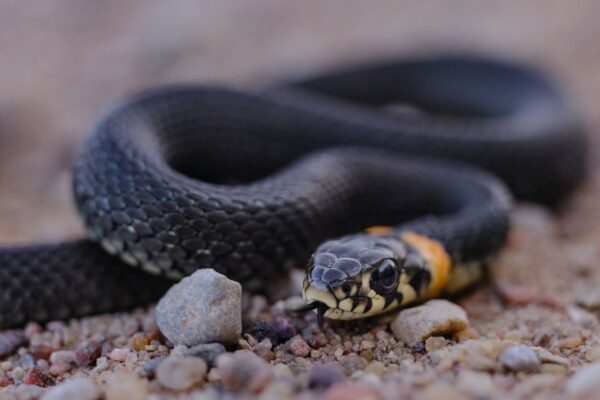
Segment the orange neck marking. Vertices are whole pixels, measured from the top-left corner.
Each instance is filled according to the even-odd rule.
[[[435,240],[413,232],[404,232],[402,235],[403,240],[415,247],[426,259],[431,267],[431,282],[427,291],[424,296],[430,298],[440,295],[442,291],[447,284],[449,279],[451,264],[451,259],[441,243]]]

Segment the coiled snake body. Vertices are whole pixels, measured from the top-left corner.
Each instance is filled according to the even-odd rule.
[[[181,86],[152,90],[132,98],[112,110],[102,119],[78,156],[73,172],[74,197],[90,237],[62,244],[0,249],[0,327],[18,326],[29,320],[45,321],[127,308],[153,301],[173,282],[201,268],[211,267],[251,287],[270,281],[289,265],[303,265],[310,259],[304,286],[308,309],[316,308],[321,316],[340,319],[363,317],[464,287],[478,278],[485,260],[502,248],[507,235],[510,198],[505,183],[518,198],[556,204],[579,182],[585,168],[585,140],[578,121],[559,91],[538,73],[518,67],[476,58],[442,57],[398,61],[339,71],[249,94],[218,87]]]

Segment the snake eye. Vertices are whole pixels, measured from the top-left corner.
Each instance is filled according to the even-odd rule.
[[[371,281],[371,288],[381,295],[386,295],[394,291],[397,287],[399,275],[396,263],[390,259],[384,259],[378,266],[376,270],[372,273],[370,281]]]

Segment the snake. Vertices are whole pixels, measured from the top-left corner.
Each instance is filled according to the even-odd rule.
[[[203,84],[179,84],[149,89],[120,101],[101,117],[75,157],[71,175],[75,202],[87,236],[57,243],[10,246],[0,248],[0,328],[20,327],[29,321],[47,321],[129,309],[156,301],[177,281],[202,268],[211,268],[252,290],[260,290],[295,267],[307,266],[303,283],[304,311],[316,310],[319,318],[347,320],[372,316],[461,290],[481,280],[492,259],[505,247],[510,226],[510,211],[515,199],[555,206],[562,203],[585,176],[587,140],[581,121],[565,91],[534,67],[488,57],[437,54],[376,60],[286,79],[254,90]]]

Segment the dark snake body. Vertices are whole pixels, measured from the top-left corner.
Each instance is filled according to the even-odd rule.
[[[45,321],[129,308],[156,300],[170,284],[200,268],[210,267],[252,287],[271,280],[289,265],[304,265],[319,242],[374,225],[401,225],[439,240],[454,258],[464,261],[481,259],[503,247],[508,227],[506,193],[502,184],[491,174],[480,169],[430,158],[452,159],[490,171],[506,183],[517,198],[556,204],[577,185],[585,169],[585,141],[580,125],[559,91],[543,77],[526,69],[481,59],[443,57],[393,62],[337,72],[251,94],[216,87],[183,86],[152,90],[126,101],[105,116],[79,154],[74,169],[74,194],[90,238],[66,243],[0,250],[0,327],[18,326],[29,320]],[[412,104],[415,108],[391,107],[395,104]]]

